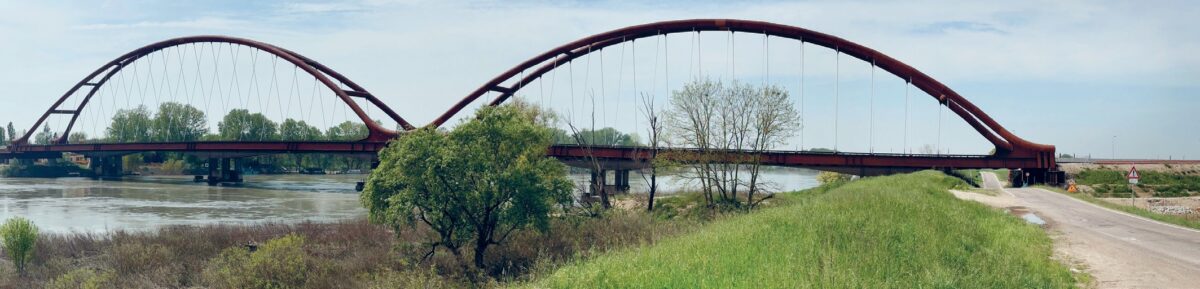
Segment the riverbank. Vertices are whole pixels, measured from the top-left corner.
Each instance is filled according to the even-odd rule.
[[[966,185],[959,180],[936,172],[925,171],[913,174],[863,179],[827,191],[815,190],[782,196],[792,200],[782,205],[746,215],[717,221],[688,234],[578,262],[551,272],[524,286],[535,288],[570,288],[585,284],[599,288],[908,288],[935,287],[960,288],[1069,288],[1076,283],[1067,268],[1051,258],[1051,241],[1039,227],[976,203],[956,199],[946,190]]]
[[[552,219],[548,232],[522,231],[487,253],[484,272],[469,271],[450,254],[440,253],[426,259],[428,231],[420,228],[395,230],[358,219],[332,222],[272,223],[245,225],[170,226],[148,231],[114,231],[106,233],[44,233],[27,276],[17,277],[10,262],[0,260],[0,288],[74,288],[69,285],[90,281],[111,288],[229,288],[229,278],[264,274],[245,267],[254,265],[255,260],[291,260],[303,288],[442,288],[524,286],[551,287],[576,287],[580,284],[608,284],[612,287],[746,287],[756,283],[788,288],[806,284],[811,287],[919,287],[940,284],[953,287],[1070,287],[1071,276],[1049,258],[1047,237],[1039,230],[1013,217],[952,198],[945,190],[966,185],[959,180],[934,171],[906,175],[864,179],[839,186],[825,186],[799,192],[779,194],[762,208],[749,213],[695,214],[698,204],[690,204],[688,195],[663,199],[654,215],[643,212],[636,196],[623,196],[635,204],[628,209],[615,209],[596,217],[571,214]]]

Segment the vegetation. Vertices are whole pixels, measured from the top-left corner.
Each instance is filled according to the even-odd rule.
[[[563,267],[527,286],[542,288],[572,288],[583,284],[599,288],[698,288],[703,287],[748,288],[1070,288],[1075,283],[1066,267],[1051,259],[1051,241],[1040,228],[979,204],[959,200],[946,193],[947,189],[963,185],[962,181],[934,172],[927,171],[908,175],[869,178],[829,189],[804,192],[791,196],[799,200],[740,217],[719,220],[692,233],[667,239],[656,244],[611,253]]]
[[[577,144],[600,145],[637,146],[641,145],[639,138],[636,134],[626,134],[610,127],[607,127],[595,130],[584,129],[569,136],[564,130],[558,129],[552,130],[554,142],[558,144]]]
[[[95,284],[95,288],[217,288],[229,283],[218,274],[220,266],[229,265],[238,268],[251,268],[251,259],[223,259],[222,254],[237,251],[249,253],[246,244],[273,240],[293,234],[304,242],[288,241],[287,249],[298,243],[303,253],[288,249],[289,254],[270,255],[302,255],[307,268],[302,288],[460,288],[473,286],[459,262],[447,254],[423,258],[428,249],[420,246],[430,234],[427,228],[406,228],[396,231],[361,220],[349,220],[335,223],[318,223],[185,226],[169,227],[147,232],[114,231],[102,234],[87,233],[41,234],[26,276],[5,275],[13,271],[7,262],[0,262],[0,288],[90,288],[81,284]],[[661,239],[693,230],[698,224],[689,219],[663,220],[641,212],[612,211],[599,218],[568,216],[550,219],[547,231],[525,230],[514,232],[509,241],[489,249],[486,259],[488,272],[500,272],[492,280],[503,281],[524,279],[531,272],[548,270],[577,258],[586,258],[613,250],[641,244],[651,244]],[[259,271],[243,271],[239,278],[255,278]],[[227,260],[245,260],[241,263],[221,262]],[[263,242],[258,251],[267,250]]]
[[[675,138],[674,143],[697,150],[691,172],[682,176],[699,182],[708,207],[752,208],[767,197],[755,199],[754,195],[762,192],[759,176],[762,161],[754,159],[733,159],[720,152],[729,150],[766,151],[780,144],[800,127],[798,112],[788,99],[786,91],[776,86],[756,87],[748,84],[736,82],[728,84],[705,79],[688,83],[680,90],[672,93],[666,115],[666,126]]]
[[[818,182],[823,185],[833,185],[842,183],[850,180],[852,176],[835,172],[826,171],[822,171],[818,173],[817,178]]]
[[[1141,171],[1138,187],[1144,190],[1151,191],[1157,197],[1183,197],[1200,194],[1200,176],[1156,171]],[[1124,171],[1101,169],[1086,169],[1073,176],[1077,184],[1091,186],[1096,197],[1129,197],[1134,193],[1129,185]]]
[[[209,280],[214,280],[213,287],[219,288],[304,288],[309,272],[320,273],[313,269],[309,258],[303,248],[304,238],[295,234],[288,235],[267,241],[262,247],[252,252],[244,248],[230,248],[223,250],[221,254],[211,260],[205,272]]]
[[[538,125],[518,108],[513,106],[482,108],[473,119],[447,132],[426,128],[405,134],[380,153],[380,165],[371,175],[362,196],[363,204],[369,209],[370,220],[399,227],[427,226],[438,234],[429,244],[431,256],[439,246],[461,259],[460,248],[469,242],[473,244],[473,262],[476,268],[483,268],[486,249],[506,240],[515,231],[531,226],[545,230],[553,204],[570,203],[571,182],[567,179],[565,166],[544,154],[551,142],[549,130]]]
[[[1059,188],[1046,186],[1038,186],[1039,188],[1060,193],[1091,203],[1107,208],[1128,213],[1150,219],[1195,229],[1200,229],[1200,219],[1189,218],[1184,216],[1163,214],[1157,213],[1138,207],[1110,202],[1085,194],[1069,193]]]
[[[38,236],[38,228],[30,221],[21,217],[13,217],[0,226],[0,240],[3,244],[3,248],[16,267],[18,272],[22,274],[26,272],[27,265],[33,256]]]

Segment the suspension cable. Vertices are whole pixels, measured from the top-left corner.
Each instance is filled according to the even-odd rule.
[[[940,98],[939,100],[939,105],[938,122],[937,145],[937,152],[936,154],[940,155],[942,151],[941,143],[942,127],[942,122],[943,118],[942,116],[944,108],[944,104]]]
[[[875,74],[876,66],[875,61],[876,60],[872,59],[871,68],[871,75],[869,107],[869,152],[872,153],[874,152],[873,140],[874,138],[873,132],[874,120],[874,110],[875,88]]]
[[[908,136],[909,114],[909,91],[911,84],[911,76],[906,80],[905,87],[905,109],[904,132],[904,138],[903,136],[904,144],[904,149],[905,153],[911,153],[907,144]]]
[[[840,47],[837,47],[835,53],[835,138],[834,151],[838,153],[838,137],[839,129],[840,97]]]
[[[802,38],[800,40],[800,57],[801,62],[800,69],[800,85],[799,90],[800,100],[800,118],[801,122],[800,131],[800,151],[804,151],[805,132],[804,130],[807,125],[804,119],[806,114],[805,111],[805,66],[806,62],[804,50],[804,42]]]

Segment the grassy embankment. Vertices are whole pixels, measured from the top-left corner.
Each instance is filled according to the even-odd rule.
[[[1060,193],[1091,203],[1104,207],[1163,222],[1200,230],[1200,220],[1187,218],[1183,216],[1162,214],[1153,212],[1148,210],[1130,205],[1126,205],[1109,202],[1087,194],[1081,193],[1070,193],[1057,187],[1041,186],[1036,187]]]
[[[746,215],[717,220],[691,233],[665,239],[656,244],[618,251],[546,272],[527,287],[571,288],[581,286],[607,288],[907,288],[1063,288],[1074,286],[1074,280],[1066,267],[1051,259],[1051,241],[1040,228],[980,204],[959,200],[947,193],[947,189],[964,186],[960,180],[935,172],[926,171],[913,174],[863,179],[834,188],[819,189],[781,196],[779,205]]]

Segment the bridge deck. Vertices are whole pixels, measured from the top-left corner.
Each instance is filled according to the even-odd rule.
[[[677,162],[687,163],[706,162],[729,163],[748,163],[755,160],[769,166],[806,167],[865,175],[871,175],[931,169],[951,168],[956,169],[985,168],[1042,168],[1035,158],[1020,158],[979,155],[943,155],[860,153],[797,151],[770,151],[760,152],[738,151],[715,151],[705,152],[695,149],[666,148],[659,150],[659,155]],[[60,153],[76,153],[91,156],[104,156],[156,151],[178,152],[217,157],[238,157],[271,154],[294,153],[315,153],[372,156],[387,145],[382,142],[298,142],[279,141],[275,142],[210,142],[91,144],[28,145],[10,147],[8,151],[0,151],[0,159],[13,158],[39,158],[56,157]],[[546,154],[559,159],[572,166],[586,168],[597,166],[607,169],[632,169],[648,167],[653,152],[647,147],[561,145],[553,145]]]

